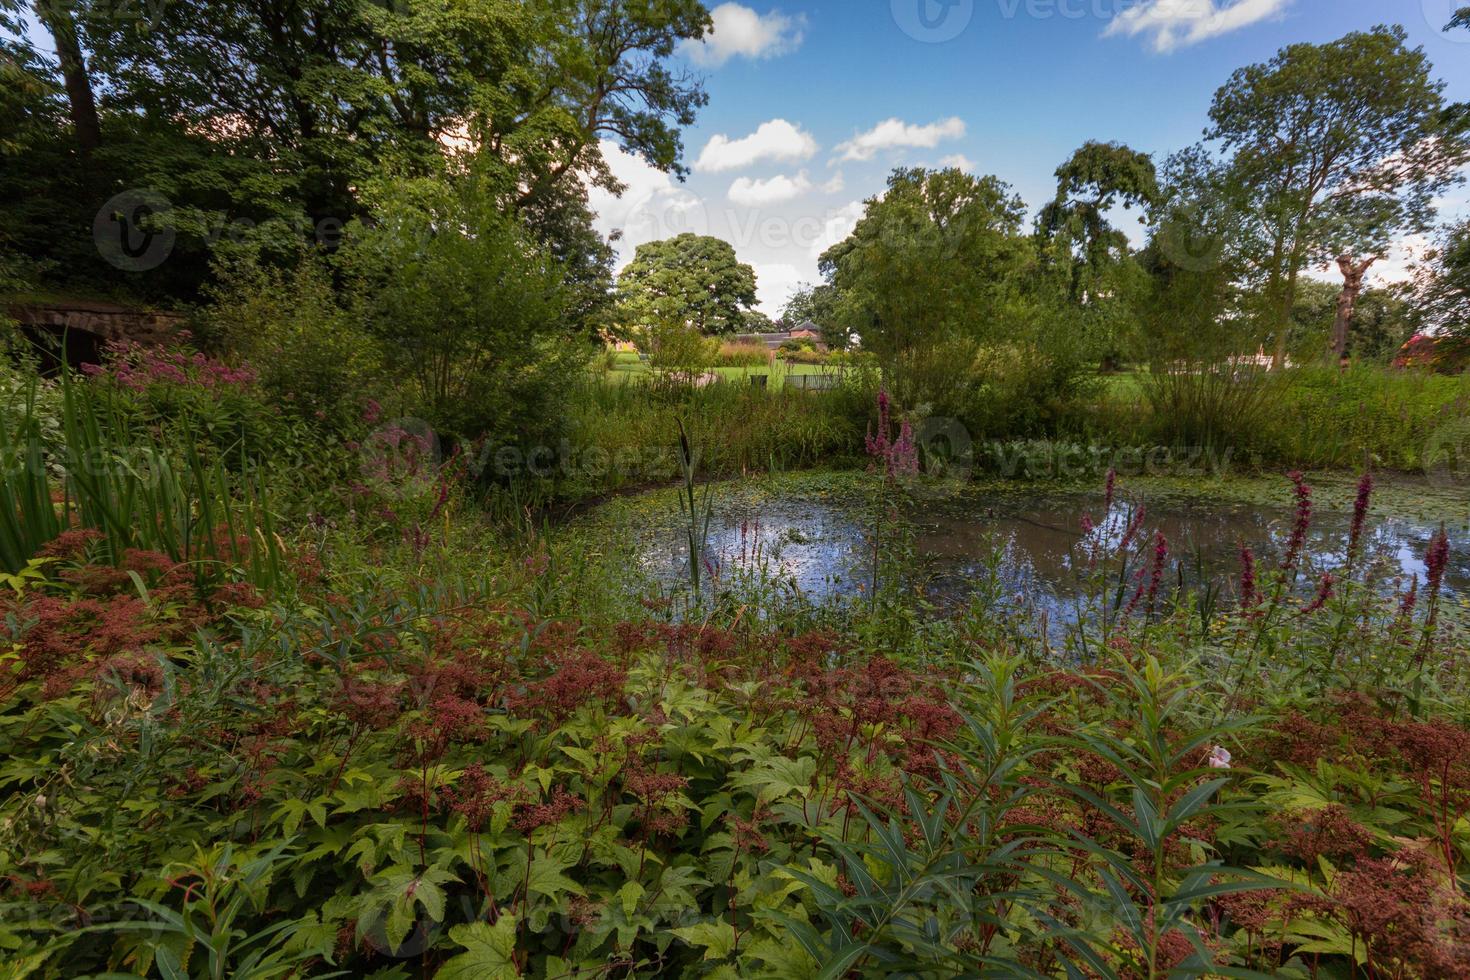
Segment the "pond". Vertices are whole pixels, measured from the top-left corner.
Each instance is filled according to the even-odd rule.
[[[1101,493],[1045,490],[969,493],[913,501],[904,511],[913,533],[913,559],[907,582],[942,610],[963,604],[978,592],[1047,613],[1053,623],[1073,619],[1082,576],[1084,514],[1094,523],[1093,538],[1120,535],[1138,501],[1118,500],[1105,518]],[[872,570],[867,507],[856,494],[814,493],[799,486],[752,495],[735,490],[715,495],[705,563],[717,579],[780,583],[814,601],[867,594]],[[1264,568],[1283,551],[1295,520],[1291,508],[1257,501],[1172,494],[1143,500],[1146,529],[1164,534],[1170,547],[1169,581],[1212,582],[1233,595],[1241,544],[1251,547]],[[1432,506],[1418,513],[1373,511],[1365,531],[1365,551],[1373,557],[1384,589],[1406,586],[1412,576],[1425,581],[1424,553],[1444,514]],[[688,581],[687,532],[677,521],[646,516],[627,528],[644,572],[665,587],[676,588]],[[1305,546],[1313,568],[1332,570],[1344,562],[1351,515],[1318,506]],[[1445,583],[1448,591],[1470,596],[1470,534],[1462,517],[1446,520],[1452,553]]]

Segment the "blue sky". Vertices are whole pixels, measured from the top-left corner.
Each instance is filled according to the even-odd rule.
[[[633,189],[619,202],[597,195],[605,230],[624,229],[623,258],[642,240],[688,229],[726,236],[757,270],[764,310],[773,314],[795,282],[816,278],[815,256],[833,235],[840,239],[894,166],[954,163],[1007,180],[1034,210],[1054,193],[1053,170],[1088,139],[1119,140],[1159,158],[1200,138],[1213,92],[1240,66],[1269,59],[1282,46],[1299,41],[1322,42],[1380,23],[1401,23],[1413,44],[1423,46],[1452,99],[1470,100],[1470,32],[1440,33],[1458,0],[859,0],[770,4],[745,0],[717,7],[714,38],[683,56],[704,76],[711,103],[686,135],[687,157],[696,170],[682,187],[623,158],[614,162]],[[928,29],[915,15],[919,3],[928,4]]]

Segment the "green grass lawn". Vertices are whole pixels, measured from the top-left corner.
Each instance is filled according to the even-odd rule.
[[[728,381],[749,384],[749,378],[758,375],[769,375],[768,387],[774,389],[784,387],[786,377],[820,374],[837,370],[830,366],[806,364],[791,364],[778,359],[770,366],[717,367],[712,370]],[[611,370],[605,372],[606,379],[614,383],[626,383],[644,380],[652,377],[654,372],[647,363],[640,361],[636,353],[618,352]]]

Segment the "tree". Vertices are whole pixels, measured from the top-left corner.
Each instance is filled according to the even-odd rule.
[[[779,328],[776,322],[763,312],[758,310],[747,310],[743,315],[741,328],[740,332],[750,334],[771,333],[776,332]]]
[[[1110,224],[1107,213],[1115,206],[1147,208],[1157,202],[1159,191],[1156,172],[1151,157],[1120,144],[1090,141],[1077,150],[1069,160],[1057,169],[1058,187],[1056,197],[1043,208],[1037,222],[1038,233],[1050,252],[1062,259],[1068,267],[1068,291],[1071,301],[1079,303],[1095,298],[1110,269],[1129,258],[1129,243],[1125,234]]]
[[[673,238],[639,245],[634,258],[619,277],[619,289],[625,326],[648,326],[651,321],[684,323],[704,334],[732,334],[744,329],[746,311],[756,303],[756,280],[752,266],[739,262],[732,244],[717,238],[686,233]]]
[[[809,321],[818,325],[824,343],[831,349],[844,349],[851,343],[851,334],[840,326],[838,311],[839,299],[836,289],[828,283],[815,284],[805,283],[798,285],[781,310],[781,323],[787,329],[793,329],[799,324]]]
[[[878,355],[891,391],[905,405],[955,402],[968,382],[981,344],[1006,334],[1006,303],[1017,296],[1020,274],[1034,256],[1029,240],[1020,234],[1025,205],[994,176],[976,177],[953,168],[944,170],[898,169],[889,178],[886,194],[865,201],[865,212],[851,236],[822,255],[819,263],[840,298],[835,319],[841,329],[861,335],[864,348]]]
[[[1356,32],[1324,45],[1296,44],[1281,50],[1270,62],[1241,68],[1214,96],[1207,135],[1230,157],[1230,176],[1264,246],[1256,258],[1264,284],[1267,324],[1275,336],[1277,365],[1285,358],[1287,326],[1301,270],[1343,255],[1380,255],[1397,235],[1427,229],[1433,217],[1433,198],[1457,180],[1457,170],[1467,157],[1463,137],[1444,126],[1443,84],[1432,80],[1424,51],[1405,47],[1405,30],[1396,26]]]
[[[78,24],[72,4],[43,0],[35,0],[33,9],[38,20],[52,36],[65,86],[75,138],[83,160],[88,161],[101,143],[101,131],[92,83],[82,46]]]
[[[566,295],[557,262],[514,221],[499,211],[496,190],[480,180],[447,181],[406,182],[376,203],[372,223],[353,223],[340,262],[355,288],[359,312],[413,400],[406,408],[449,436],[505,441],[552,438],[566,393],[591,350],[572,335],[564,318]]]
[[[1439,241],[1418,269],[1412,282],[1405,290],[1415,307],[1414,323],[1421,331],[1446,333],[1470,338],[1470,219],[1463,219],[1441,232]]]
[[[698,81],[665,65],[679,41],[701,38],[711,24],[705,7],[694,0],[411,0],[389,3],[342,3],[328,0],[174,0],[147,20],[113,21],[95,32],[94,71],[106,81],[113,106],[154,119],[188,118],[197,131],[298,175],[296,191],[313,220],[358,214],[353,188],[385,167],[409,175],[428,175],[439,169],[445,140],[481,150],[514,171],[515,205],[530,205],[580,173],[590,173],[601,186],[615,186],[600,155],[599,140],[611,137],[658,169],[680,170],[680,129],[707,100]]]

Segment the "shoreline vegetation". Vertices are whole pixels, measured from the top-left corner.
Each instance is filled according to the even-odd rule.
[[[731,970],[743,975],[815,976],[835,962],[869,975],[905,968],[944,973],[1212,974],[1230,964],[1283,975],[1354,963],[1450,977],[1470,952],[1470,909],[1454,882],[1470,860],[1466,662],[1470,621],[1444,587],[1449,539],[1431,538],[1421,579],[1396,580],[1364,544],[1377,521],[1413,507],[1446,512],[1459,491],[1391,478],[1121,476],[1110,470],[1091,482],[1074,556],[1085,619],[1058,640],[1019,610],[980,601],[940,614],[906,594],[903,571],[914,559],[905,500],[924,500],[914,427],[880,409],[854,467],[741,478],[742,492],[841,495],[868,524],[876,593],[814,604],[756,575],[656,587],[607,516],[621,507],[680,523],[672,491],[645,493],[563,526],[491,505],[458,456],[373,412],[328,455],[241,454],[242,445],[331,444],[266,403],[254,372],[203,357],[135,351],[56,387],[31,379],[6,418],[6,445],[43,465],[17,470],[83,503],[113,502],[110,520],[85,507],[10,569],[4,609],[11,647],[0,692],[1,944],[34,975],[168,971],[218,961],[230,975],[564,976],[617,964],[635,975]],[[1276,550],[1242,550],[1225,584],[1181,585],[1173,543],[1147,520],[1148,504],[1201,497],[1285,508],[1293,525]],[[700,442],[719,426],[690,413],[687,527],[697,555],[726,491],[701,489]],[[639,391],[652,416],[730,393]],[[1329,555],[1303,547],[1326,514],[1342,514],[1345,541]],[[86,444],[89,458],[131,465],[44,465],[48,454]],[[242,534],[253,507],[272,513],[269,550]],[[965,494],[1058,488],[982,477]],[[169,458],[178,468],[154,468],[139,497],[136,460]],[[841,392],[793,402],[830,413]]]

